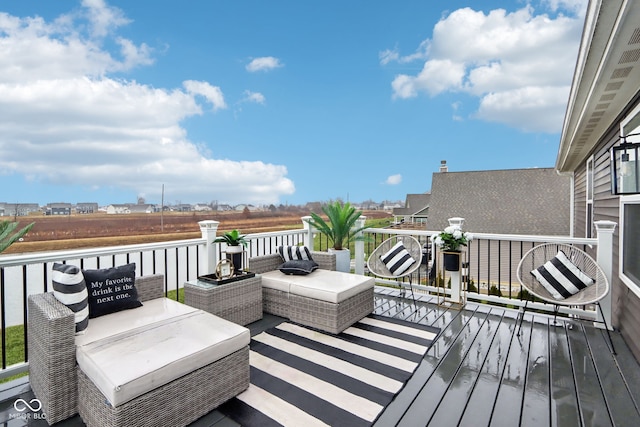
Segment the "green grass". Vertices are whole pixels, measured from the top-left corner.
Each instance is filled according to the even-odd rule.
[[[184,289],[180,288],[178,292],[178,297],[177,301],[184,303]],[[176,290],[172,290],[167,293],[167,298],[174,300],[176,300]]]
[[[6,328],[6,365],[10,366],[24,361],[25,356],[24,325],[18,325]],[[26,375],[29,373],[25,372],[1,380],[0,383],[4,383]]]

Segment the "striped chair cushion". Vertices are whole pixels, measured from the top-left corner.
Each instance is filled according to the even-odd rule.
[[[75,313],[75,317],[76,333],[83,331],[87,328],[89,319],[88,294],[83,274],[79,267],[73,265],[54,263],[52,273],[52,282],[55,298]]]
[[[278,251],[281,256],[285,262],[295,260],[313,260],[309,249],[305,246],[279,246]]]
[[[402,241],[398,241],[388,252],[380,256],[381,261],[385,264],[388,270],[395,276],[400,276],[416,262],[415,260],[407,250]]]
[[[560,300],[567,298],[575,294],[581,290],[595,283],[595,280],[591,278],[583,272],[574,264],[567,257],[563,251],[559,251],[557,255],[542,266],[530,272],[555,299]]]

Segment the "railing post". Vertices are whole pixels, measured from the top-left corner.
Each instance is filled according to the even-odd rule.
[[[314,239],[314,235],[313,237],[314,229],[308,221],[313,218],[310,216],[302,216],[301,219],[303,224],[303,228],[306,232],[303,236],[303,244],[312,250],[314,250],[314,245],[313,247]]]
[[[205,250],[202,275],[207,274],[211,274],[215,272],[216,262],[215,246],[213,242],[216,238],[219,222],[212,220],[205,220],[198,222],[202,234],[202,238],[205,239]]]
[[[365,245],[363,239],[364,233],[362,230],[357,233],[358,240],[355,241],[355,252],[354,256],[355,264],[355,268],[354,270],[356,274],[364,274],[365,256]],[[365,226],[366,216],[360,216],[356,222],[355,225],[356,228],[361,228]]]
[[[596,228],[598,241],[597,248],[597,262],[602,269],[609,283],[610,287],[609,293],[600,302],[601,311],[597,314],[599,322],[605,319],[608,326],[612,329],[612,293],[611,289],[612,285],[613,259],[613,236],[617,223],[605,220],[601,220],[594,223]]]

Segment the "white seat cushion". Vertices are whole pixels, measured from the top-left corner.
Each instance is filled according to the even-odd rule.
[[[278,270],[274,270],[261,274],[261,281],[262,287],[276,290],[286,292],[288,293],[290,289],[291,276],[283,273]]]
[[[305,297],[333,303],[339,303],[369,288],[373,288],[375,282],[374,278],[361,275],[328,270],[319,269],[310,274],[301,276],[293,275],[286,275],[278,271],[266,272],[262,277],[263,286],[265,286],[265,276],[266,278],[267,287],[284,290],[288,287],[288,293]]]
[[[339,303],[368,289],[373,288],[375,282],[374,278],[361,275],[328,270],[322,270],[320,269],[308,275],[304,276],[296,276],[295,280],[291,282],[290,289],[290,293],[301,296],[333,303]]]
[[[196,310],[104,338],[76,348],[76,355],[79,366],[114,407],[124,403],[224,357],[248,345],[250,340],[250,333],[248,329],[203,311]]]
[[[98,340],[124,332],[185,314],[197,311],[197,309],[167,298],[159,298],[143,302],[143,306],[138,308],[122,311],[91,319],[88,327],[82,335],[76,335],[75,342],[77,346],[85,345]]]

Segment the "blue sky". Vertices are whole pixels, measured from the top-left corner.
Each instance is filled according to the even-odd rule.
[[[587,0],[495,1],[282,1],[56,0],[4,0],[0,8],[0,202],[15,203],[79,202],[118,203],[135,202],[138,196],[159,204],[164,184],[166,203],[202,203],[301,204],[312,201],[404,200],[406,194],[430,191],[432,173],[437,171],[441,160],[446,160],[451,171],[553,167],[582,28]]]

